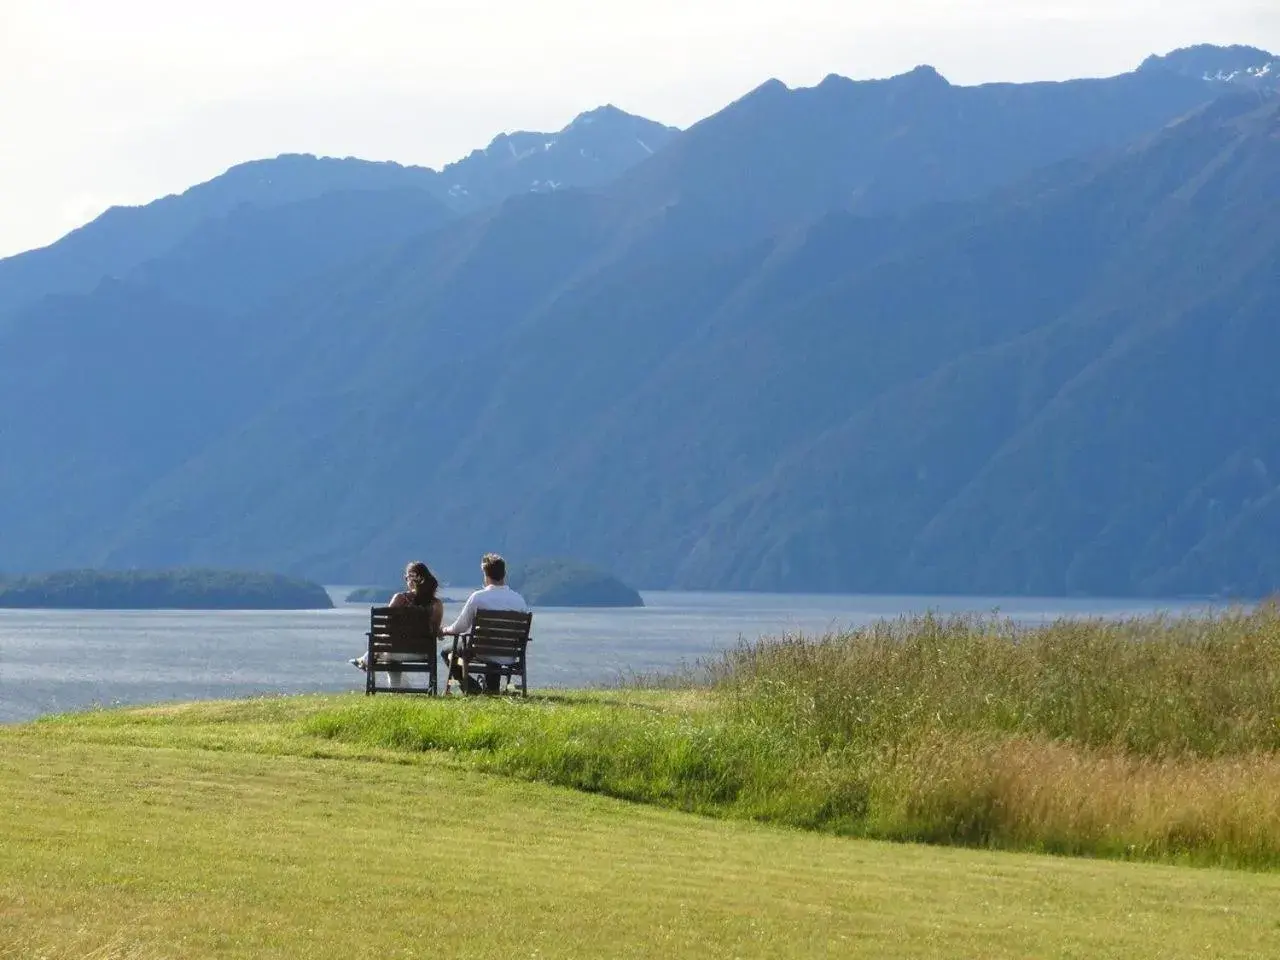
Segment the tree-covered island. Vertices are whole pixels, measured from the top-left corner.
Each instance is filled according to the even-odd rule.
[[[536,559],[516,566],[510,574],[509,581],[512,587],[523,595],[530,606],[595,607],[643,607],[644,603],[638,591],[606,572],[581,562],[561,559]]]
[[[333,603],[325,589],[317,584],[276,574],[224,570],[180,569],[151,571],[68,570],[0,580],[0,608],[71,609],[104,609],[277,610],[332,609]]]

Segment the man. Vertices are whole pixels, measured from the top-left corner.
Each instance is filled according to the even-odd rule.
[[[485,587],[471,594],[454,622],[441,630],[444,636],[458,636],[467,634],[473,627],[477,610],[491,610],[527,612],[528,607],[523,597],[506,585],[506,562],[499,554],[488,553],[482,558],[481,567]],[[440,652],[450,675],[466,687],[471,681],[461,675],[461,666],[450,662],[450,650]],[[485,692],[498,693],[501,677],[500,671],[485,672]]]

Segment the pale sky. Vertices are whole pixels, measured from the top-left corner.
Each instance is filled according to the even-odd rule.
[[[956,83],[1109,75],[1132,69],[1148,54],[1200,42],[1243,43],[1280,51],[1280,0],[583,0],[202,0],[0,0],[0,257],[49,242],[113,204],[145,202],[215,176],[237,162],[291,151],[441,166],[507,130],[560,128],[579,112],[607,102],[669,124],[687,127],[772,76],[803,87],[833,72],[856,78],[888,76],[928,62]]]

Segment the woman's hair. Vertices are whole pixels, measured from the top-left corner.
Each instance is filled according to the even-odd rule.
[[[434,576],[425,563],[418,560],[407,565],[405,572],[406,578],[414,578],[415,582],[411,583],[409,592],[417,605],[424,605],[431,603],[435,598],[439,583],[438,579]]]

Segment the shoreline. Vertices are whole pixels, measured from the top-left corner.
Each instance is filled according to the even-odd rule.
[[[285,611],[0,611],[0,722],[11,723],[73,710],[129,704],[218,699],[259,694],[338,693],[357,688],[364,677],[346,662],[363,651],[369,606],[339,604],[329,610]],[[925,610],[972,612],[1033,624],[1064,616],[1112,620],[1161,614],[1200,613],[1213,608],[1076,602],[1048,606],[1014,598],[988,598],[949,605],[944,598],[927,598],[912,609],[899,597],[649,593],[644,608],[536,609],[530,659],[532,687],[591,691],[641,677],[679,671],[761,637],[794,634],[817,637],[833,630],[853,629]]]

